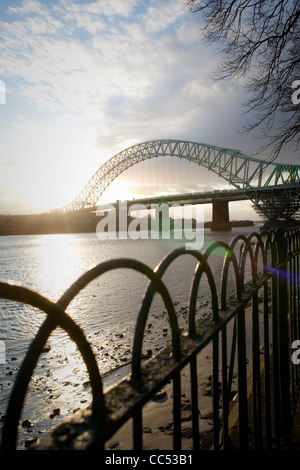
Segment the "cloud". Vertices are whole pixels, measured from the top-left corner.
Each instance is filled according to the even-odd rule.
[[[197,98],[199,97],[201,101],[203,100],[207,101],[208,100],[214,100],[219,98],[223,93],[221,89],[219,84],[215,83],[206,84],[202,78],[193,78],[186,83],[182,91],[183,94],[190,98]]]
[[[200,48],[197,28],[189,28],[190,20],[195,27],[195,20],[180,8],[177,1],[161,2],[149,2],[140,15],[129,16],[137,6],[137,2],[121,2],[122,10],[118,1],[109,6],[100,1],[87,4],[65,1],[60,2],[58,8],[48,7],[41,15],[36,1],[22,10],[22,21],[13,22],[7,32],[13,40],[7,45],[15,44],[9,55],[3,62],[6,66],[6,72],[16,79],[15,85],[20,97],[32,105],[55,114],[55,119],[68,119],[96,123],[99,129],[99,138],[109,133],[114,136],[126,135],[130,138],[135,129],[137,141],[149,130],[164,129],[165,134],[174,134],[187,127],[206,102],[212,101],[216,90],[220,99],[222,93],[221,88],[211,83],[208,76],[213,61],[208,51]],[[81,40],[79,29],[92,34]],[[17,51],[13,62],[10,56]],[[29,34],[30,29],[36,34]]]
[[[42,8],[39,1],[24,2],[20,7],[11,7],[10,12],[19,15],[17,19],[9,23],[0,22],[3,39],[1,69],[1,74],[12,79],[12,85],[24,100],[50,111],[81,111],[86,115],[87,106],[94,107],[92,103],[96,103],[101,110],[104,105],[110,105],[111,98],[123,97],[127,99],[138,100],[147,98],[163,88],[168,82],[168,75],[178,73],[179,58],[176,49],[178,38],[174,39],[170,33],[159,37],[155,36],[158,32],[162,33],[169,25],[175,24],[182,15],[182,11],[176,10],[177,2],[172,1],[162,4],[152,3],[143,15],[133,17],[128,22],[128,16],[137,5],[135,1],[94,2],[87,4],[61,1],[56,8],[46,5]],[[92,34],[82,40],[80,30]],[[117,15],[119,20],[110,25],[110,18]],[[74,100],[69,99],[73,94]]]
[[[183,9],[180,0],[149,0],[142,2],[137,0],[87,1],[57,0],[53,2],[38,0],[16,0],[0,20],[1,45],[0,77],[5,80],[8,90],[6,112],[1,123],[6,132],[0,151],[5,157],[5,163],[0,161],[2,174],[1,183],[19,197],[32,200],[39,197],[39,191],[51,193],[54,207],[57,203],[55,195],[67,181],[70,199],[72,187],[80,189],[103,162],[118,152],[136,143],[157,138],[173,138],[199,141],[234,147],[238,139],[235,132],[240,120],[239,103],[241,93],[230,84],[216,84],[209,79],[217,60],[213,49],[201,47],[198,19]],[[8,171],[8,162],[17,162],[18,169]]]
[[[28,0],[27,2],[23,1],[21,5],[19,6],[9,6],[7,11],[11,14],[20,15],[24,16],[25,15],[38,14],[36,15],[42,16],[46,13],[43,7],[43,4],[37,0]]]
[[[192,99],[200,105],[213,94],[213,89],[206,82],[209,67],[213,62],[207,50],[201,50],[194,17],[184,11],[177,0],[146,2],[141,7],[140,2],[132,0],[127,2],[115,0],[109,3],[98,1],[88,3],[65,0],[52,4],[32,0],[10,8],[12,21],[0,23],[3,34],[2,59],[0,69],[2,75],[9,78],[9,83],[13,93],[31,105],[54,114],[56,119],[69,116],[72,121],[77,117],[83,122],[96,122],[100,131],[108,126],[120,126],[120,120],[131,118],[133,123],[148,115],[144,126],[148,126],[149,119],[159,119],[162,110],[170,110],[173,116],[175,111],[173,103],[177,103],[177,112],[186,115],[186,104]],[[200,81],[203,94],[199,93]],[[140,110],[142,114],[133,116]],[[206,78],[194,78],[202,75]]]
[[[174,0],[162,2],[159,0],[155,0],[151,2],[147,10],[142,17],[142,21],[146,34],[156,34],[160,35],[167,30],[170,26],[174,26],[174,22],[175,23],[182,17],[184,13],[181,8],[181,4],[178,0]]]

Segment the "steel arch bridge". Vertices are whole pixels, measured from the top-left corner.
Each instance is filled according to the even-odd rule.
[[[206,144],[180,140],[154,140],[132,146],[120,152],[111,158],[98,169],[75,199],[68,205],[63,208],[64,211],[75,211],[95,207],[107,187],[122,173],[132,166],[148,159],[167,156],[183,158],[213,172],[234,186],[237,191],[246,192],[250,200],[269,218],[288,218],[294,215],[300,207],[300,165],[286,164],[265,161],[242,154],[239,150],[224,148]]]

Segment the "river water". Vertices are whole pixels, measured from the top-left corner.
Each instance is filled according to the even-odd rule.
[[[143,262],[153,269],[173,249],[184,246],[181,240],[99,240],[94,233],[84,234],[61,234],[0,237],[0,279],[4,281],[10,280],[38,292],[56,302],[67,288],[81,275],[94,265],[113,258],[132,258]],[[84,331],[95,353],[106,389],[130,371],[130,359],[135,325],[142,298],[149,280],[141,274],[127,269],[119,269],[100,276],[79,293],[66,310]],[[79,408],[84,408],[92,400],[86,369],[75,346],[64,332],[58,329],[49,338],[49,350],[41,355],[28,391],[21,421],[30,420],[31,426],[20,426],[19,445],[21,449],[26,440],[43,432]],[[0,426],[3,421],[8,399],[20,364],[32,339],[45,318],[45,314],[25,305],[0,299],[0,340],[5,349],[0,366]],[[186,311],[191,283],[196,264],[192,256],[181,256],[168,269],[163,278],[175,304],[180,326],[186,329]],[[169,330],[161,299],[156,295],[151,309],[144,341],[144,350],[153,354],[169,341]],[[235,228],[228,233],[213,233],[205,228],[203,251],[212,241],[220,240],[228,243],[238,233],[248,234],[259,231],[258,227]],[[220,275],[224,252],[216,253],[209,263],[217,280]],[[198,301],[199,309],[207,307],[209,296],[208,288],[201,284]]]

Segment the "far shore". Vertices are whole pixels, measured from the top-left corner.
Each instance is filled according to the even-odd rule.
[[[95,212],[78,214],[68,213],[50,213],[23,215],[0,215],[0,236],[25,235],[58,234],[73,233],[95,233],[97,225],[100,219]],[[251,220],[234,220],[230,222],[231,227],[242,227],[253,226],[260,222],[255,222]],[[204,223],[204,228],[210,228],[212,222],[208,221]],[[128,223],[130,223],[131,217],[128,217]],[[193,219],[193,225],[195,222]]]

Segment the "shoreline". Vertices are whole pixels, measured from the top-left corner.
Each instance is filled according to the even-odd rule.
[[[58,426],[60,422],[64,421],[74,414],[79,409],[84,410],[90,401],[90,387],[86,375],[78,365],[78,353],[61,348],[57,351],[50,347],[42,356],[42,363],[38,362],[37,369],[37,374],[33,379],[30,395],[20,421],[20,430],[18,438],[18,449],[24,449],[31,440],[39,438]],[[99,330],[99,325],[86,336],[88,340],[95,350],[104,387],[106,391],[130,372],[132,340],[133,339],[135,321],[120,334],[113,328],[109,333]],[[162,403],[148,404],[145,408],[145,439],[160,442],[164,436],[168,441],[172,440],[169,418],[164,425],[160,420],[169,413],[172,401],[169,399]],[[153,356],[169,342],[169,331],[164,331],[168,326],[166,316],[162,310],[158,310],[156,314],[152,314],[148,317],[145,331],[143,352],[145,356],[151,348]],[[174,302],[179,323],[186,331],[187,311],[187,305],[184,300]],[[211,426],[209,411],[202,407],[201,411],[202,415],[200,432],[207,432]],[[10,357],[10,362],[5,365],[7,380],[12,381],[15,377],[17,370],[17,363]],[[210,373],[205,355],[202,362],[208,367],[201,376],[201,383],[198,387],[204,390],[208,385]],[[205,312],[208,308],[209,298],[204,290],[200,300],[200,315],[205,317]],[[69,366],[69,375],[56,373],[56,368]],[[147,425],[149,415],[158,416],[152,419],[158,422],[157,427]],[[11,383],[7,385],[1,384],[1,394],[8,393]],[[184,428],[189,429],[188,416],[184,414]],[[110,360],[117,366],[106,370]],[[187,447],[191,442],[189,437],[185,437]],[[21,424],[30,419],[26,426]],[[189,400],[187,394],[182,400]],[[191,432],[185,429],[186,436]],[[226,235],[233,238],[234,233]],[[37,405],[36,412],[32,405]],[[184,403],[188,409],[189,402]],[[51,347],[52,336],[49,341]],[[171,391],[167,396],[171,398]],[[72,362],[75,357],[77,362]],[[115,444],[116,440],[110,444]]]
[[[98,224],[101,219],[95,212],[90,213],[76,214],[51,213],[24,215],[0,215],[0,236],[36,235],[65,234],[92,233],[96,233]],[[252,226],[263,223],[261,221],[243,220],[234,220],[230,222],[231,228],[236,227],[240,228]],[[210,229],[212,221],[205,221],[204,228]],[[129,215],[127,222],[128,224],[132,219]]]
[[[154,398],[145,403],[142,409],[142,449],[146,451],[173,451],[173,394],[172,381],[169,381],[158,391]],[[213,400],[212,385],[213,363],[212,344],[210,341],[197,356],[198,408],[198,416],[200,447],[200,451],[213,451]],[[85,450],[85,446],[89,441],[89,431],[88,416],[90,416],[90,407],[81,410],[72,418],[66,419],[45,434],[41,441],[31,440],[32,450]],[[190,369],[189,364],[181,368],[180,377],[181,433],[181,451],[193,451],[193,432],[191,386]],[[132,419],[128,419],[105,443],[104,450],[109,452],[114,451],[134,451]],[[237,362],[233,368],[232,386],[229,401],[229,432],[233,432],[232,450],[235,450],[235,433],[236,423],[230,414],[238,405]],[[123,373],[123,377],[106,389],[104,395],[108,393],[107,405],[110,409],[110,401],[109,394],[114,384],[122,389],[122,380],[127,378],[129,374]],[[77,439],[72,440],[72,420],[74,424],[74,431],[76,437],[76,423],[86,423],[82,429],[82,439],[80,433]],[[219,416],[222,420],[222,385],[219,381]],[[251,353],[247,359],[250,375],[252,370]],[[246,318],[250,318],[251,307],[247,307],[246,312]],[[123,372],[129,367],[126,365]],[[86,435],[86,443],[83,436]],[[220,368],[219,373],[223,373]]]
[[[143,407],[142,416],[143,414],[143,450],[158,450],[173,451],[173,395],[172,384],[168,383],[158,394]],[[204,356],[198,366],[199,375],[198,379],[199,397],[199,406],[198,411],[199,417],[200,447],[204,450],[209,450],[212,444],[211,439],[212,431],[213,427],[211,382],[210,377],[212,373],[212,358],[210,354],[209,345],[200,353]],[[191,403],[191,395],[189,366],[186,366],[181,372],[181,421],[182,451],[193,450]],[[131,420],[129,420],[105,443],[105,450],[110,451],[124,451],[133,449],[132,426]]]

